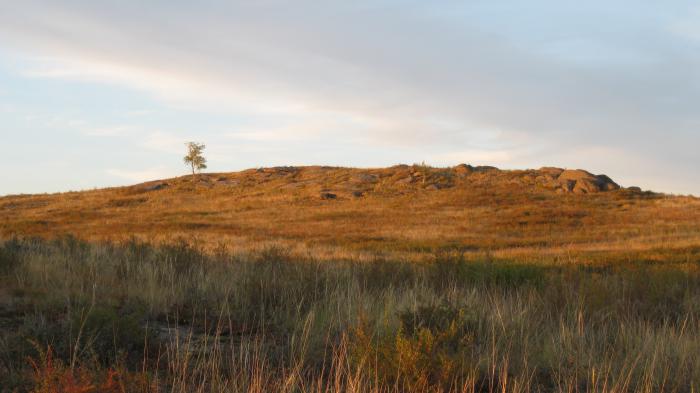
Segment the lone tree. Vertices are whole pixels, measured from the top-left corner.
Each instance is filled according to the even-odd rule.
[[[184,159],[184,164],[191,166],[193,181],[195,181],[196,177],[196,173],[202,170],[207,168],[206,164],[206,160],[202,153],[205,148],[204,144],[193,142],[187,142],[185,145],[187,146],[188,152]]]

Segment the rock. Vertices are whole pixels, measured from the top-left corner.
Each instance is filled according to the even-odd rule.
[[[354,191],[353,193],[352,191],[352,196],[357,198],[365,196],[364,195],[364,193],[360,191]]]
[[[459,175],[466,175],[470,174],[474,172],[474,168],[470,165],[466,164],[460,164],[455,167],[454,168],[455,173]]]
[[[357,182],[362,183],[373,183],[377,181],[377,176],[373,174],[362,173],[355,176],[354,180]]]
[[[518,180],[522,183],[521,184],[533,185],[535,182],[536,181],[535,176],[531,175],[532,174],[528,174],[523,176]]]
[[[620,189],[620,186],[616,183],[609,177],[606,175],[597,175],[596,177],[601,183],[602,187],[602,191],[611,191],[615,190]]]
[[[605,175],[595,175],[583,170],[563,170],[557,178],[556,181],[565,191],[580,194],[594,193],[619,189],[621,187]]]
[[[565,169],[554,167],[543,167],[538,170],[538,172],[554,177],[558,177],[564,170]]]
[[[560,186],[558,182],[556,181],[556,177],[553,176],[548,174],[538,175],[534,180],[537,183],[547,188],[549,188],[554,189],[559,187]]]
[[[155,191],[167,188],[169,186],[168,184],[163,182],[159,182],[159,183],[144,185],[142,188],[143,191]]]
[[[290,172],[294,173],[299,171],[299,169],[297,167],[293,166],[278,166],[274,167],[274,169],[280,172]]]
[[[266,173],[278,175],[285,175],[298,172],[298,168],[291,166],[274,166],[276,167],[263,168],[263,172]]]
[[[632,187],[628,187],[625,189],[631,192],[640,193],[642,192],[642,189],[639,187],[635,186],[630,186]]]
[[[434,184],[430,184],[425,187],[426,190],[430,190],[432,191],[444,189],[450,187],[449,185],[437,183],[432,183]]]
[[[474,167],[473,170],[475,172],[479,172],[483,173],[484,172],[499,171],[499,169],[493,166],[476,166],[478,167]]]
[[[407,176],[409,177],[402,178],[396,181],[397,184],[409,184],[413,182],[414,180],[415,179],[411,176]]]
[[[468,164],[460,164],[455,167],[455,172],[459,173],[463,172],[466,173],[470,173],[474,172],[474,167]]]
[[[559,182],[560,188],[565,192],[573,192],[576,184],[576,181],[572,180],[563,180]]]
[[[337,197],[337,195],[329,192],[322,192],[320,195],[321,199],[327,200],[336,199]]]

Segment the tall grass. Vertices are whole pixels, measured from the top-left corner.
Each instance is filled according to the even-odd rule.
[[[53,241],[10,239],[0,244],[0,391],[71,392],[536,392],[692,392],[700,381],[700,276],[694,263],[662,265],[631,263],[627,265],[584,267],[465,260],[459,252],[438,254],[429,264],[394,261],[318,261],[290,256],[285,249],[271,247],[255,253],[206,252],[186,241],[158,247],[134,240],[120,244],[87,243],[68,237]]]

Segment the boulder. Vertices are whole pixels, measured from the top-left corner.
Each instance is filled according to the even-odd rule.
[[[337,195],[333,193],[327,192],[322,192],[320,195],[321,199],[328,200],[336,199],[337,197]]]
[[[143,191],[155,191],[167,188],[168,184],[164,182],[157,182],[159,183],[155,183],[144,185],[142,188]]]
[[[458,175],[467,175],[473,173],[475,168],[470,165],[466,164],[460,164],[455,167],[454,168],[454,172]]]
[[[543,167],[538,170],[538,172],[539,172],[546,175],[554,177],[558,177],[563,171],[564,173],[564,169],[555,167]]]
[[[473,170],[475,172],[487,172],[498,171],[500,170],[496,167],[492,166],[476,166],[478,167],[474,167]]]
[[[357,175],[352,179],[356,182],[361,183],[372,183],[376,182],[378,178],[377,175],[365,173],[361,173]]]
[[[579,194],[595,193],[599,192],[616,190],[621,187],[605,175],[595,175],[583,170],[563,170],[555,180],[564,191]]]
[[[434,183],[433,183],[428,185],[424,188],[427,190],[434,191],[443,189],[451,187],[450,186],[446,184]]]

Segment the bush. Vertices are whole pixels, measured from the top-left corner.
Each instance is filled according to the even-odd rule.
[[[81,340],[78,347],[83,348],[83,353],[103,364],[110,364],[114,361],[130,354],[134,355],[143,352],[144,342],[153,342],[153,337],[147,337],[148,332],[141,326],[142,314],[132,311],[120,310],[104,305],[98,305],[88,310],[74,311],[69,317],[72,331],[78,330],[75,335],[80,334]]]
[[[404,310],[397,313],[401,324],[399,330],[383,337],[372,337],[366,324],[361,324],[355,333],[352,347],[356,364],[361,365],[368,361],[385,386],[397,385],[402,391],[413,392],[433,391],[431,389],[446,390],[462,384],[467,379],[473,379],[478,369],[472,353],[477,341],[477,323],[476,316],[465,309],[444,303],[437,305],[422,305],[413,310]]]
[[[14,238],[3,243],[0,247],[0,274],[6,275],[11,273],[20,265],[21,261],[20,257],[21,253],[21,243],[18,239]]]

